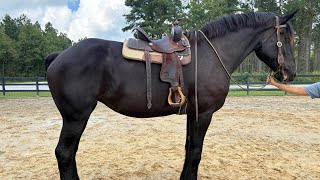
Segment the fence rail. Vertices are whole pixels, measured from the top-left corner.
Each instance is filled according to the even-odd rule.
[[[49,92],[49,90],[47,82],[46,82],[44,77],[1,77],[1,82],[0,92],[2,92],[2,95],[5,96],[6,94],[6,92],[36,92],[37,96],[39,96],[39,93],[42,92]]]
[[[49,92],[49,88],[47,83],[45,77],[1,77],[1,84],[0,91],[4,97],[6,94],[6,92],[36,92],[38,97],[40,92]],[[230,91],[246,91],[246,94],[249,95],[251,91],[278,91],[280,90],[270,85],[266,85],[265,78],[266,80],[266,76],[260,75],[242,75],[238,76],[232,76],[237,83],[231,81],[230,86]],[[317,80],[311,81],[295,81],[289,83],[295,85],[306,85],[314,83],[320,81],[320,75],[310,75],[305,74],[301,75],[297,75],[296,79],[299,78],[312,78]],[[237,86],[240,85],[241,87]]]

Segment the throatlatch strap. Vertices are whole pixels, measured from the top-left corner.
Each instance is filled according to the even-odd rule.
[[[147,82],[147,105],[148,109],[150,109],[152,105],[151,101],[152,101],[151,83],[151,56],[148,51],[145,51],[144,55],[145,57],[146,62],[146,66]]]

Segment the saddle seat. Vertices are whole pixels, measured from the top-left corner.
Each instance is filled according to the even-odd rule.
[[[151,40],[148,35],[142,28],[138,27],[137,29],[136,27],[136,38],[146,42],[148,42],[149,46],[155,51],[162,53],[171,53],[185,50],[188,45],[189,44],[184,41],[181,41],[181,38],[174,41],[174,36],[176,32],[173,32],[173,34],[171,34],[160,39],[156,40]]]

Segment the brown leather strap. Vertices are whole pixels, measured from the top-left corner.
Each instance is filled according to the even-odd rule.
[[[179,80],[180,84],[179,82],[180,85],[179,85],[183,93],[184,89],[184,81],[182,68],[179,68],[178,70]],[[181,98],[178,91],[176,91],[174,92],[175,96],[175,102],[181,101],[180,100]],[[180,61],[179,59],[179,63],[181,63]]]
[[[276,27],[275,25],[276,30],[277,42],[278,52],[278,56],[279,70],[283,72],[284,70],[284,57],[282,51],[282,45],[281,41],[280,32],[281,28],[286,27],[286,25],[280,25],[279,19],[277,15],[276,18]]]
[[[197,31],[195,31],[195,102],[196,118],[196,122],[198,123],[199,116],[198,118],[199,111],[198,108],[198,58],[197,60],[198,55],[197,42]]]
[[[180,84],[179,86],[181,89],[182,94],[184,90],[184,81],[182,68],[180,68],[179,70],[178,68],[179,80]],[[175,94],[175,102],[179,102],[182,97],[180,97],[180,95],[178,91],[177,91],[173,93]],[[182,106],[185,104],[181,104]],[[179,112],[178,114],[180,114]]]
[[[180,86],[183,92],[184,89],[184,81],[182,68],[181,67],[178,71],[180,79],[179,78],[180,84]]]
[[[148,109],[150,109],[152,105],[151,100],[152,102],[152,98],[151,85],[152,87],[151,80],[151,57],[149,51],[145,50],[144,56],[145,56],[146,63],[146,67],[147,81],[147,105]]]

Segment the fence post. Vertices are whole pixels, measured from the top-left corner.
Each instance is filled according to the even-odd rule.
[[[246,78],[247,92],[247,96],[249,96],[249,84],[250,84],[249,80],[249,76],[248,74]]]
[[[37,75],[36,77],[36,92],[38,98],[39,96],[39,79]]]
[[[2,91],[4,97],[5,95],[5,77],[3,75],[2,80]]]

